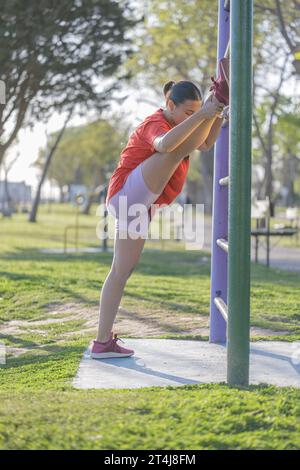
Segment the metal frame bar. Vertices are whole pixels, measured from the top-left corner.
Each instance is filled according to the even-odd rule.
[[[249,382],[250,317],[250,275],[251,223],[251,161],[252,107],[252,46],[253,0],[231,0],[230,16],[231,42],[230,79],[230,97],[231,117],[229,125],[230,139],[230,183],[229,190],[228,275],[228,320],[227,343],[227,381],[229,385],[237,385],[248,386]]]
[[[217,240],[221,238],[227,237],[228,229],[228,186],[219,184],[220,179],[229,174],[228,165],[229,126],[222,126],[219,137],[215,145],[214,162],[213,201],[212,216],[212,243],[211,266],[211,286],[210,309],[210,337],[209,339],[211,343],[226,343],[226,322],[220,313],[214,301],[215,297],[222,297],[226,303],[227,299],[227,253],[217,247]],[[218,52],[217,56],[218,62],[223,58],[227,47],[230,35],[230,17],[229,12],[224,9],[224,0],[219,0],[218,27]]]
[[[229,176],[226,176],[226,177],[219,179],[219,184],[222,186],[228,186],[229,184]]]
[[[214,302],[216,306],[227,323],[228,319],[228,308],[226,304],[222,298],[220,297],[215,297]]]
[[[81,227],[78,222],[79,211],[79,207],[78,202],[76,206],[75,221],[75,225],[69,225],[65,226],[64,231],[64,254],[67,250],[68,235],[68,231],[71,227],[75,229],[75,243],[76,253],[78,250],[78,241],[79,237],[78,232]],[[108,184],[99,185],[95,190],[88,193],[89,196],[92,195],[98,196],[100,204],[102,199],[104,204],[105,204],[108,188]],[[103,231],[106,232],[108,231],[108,212],[106,206],[105,208],[103,217],[104,223]],[[103,252],[106,252],[108,248],[107,241],[107,237],[105,236],[102,241],[102,248]],[[81,193],[77,195],[77,202],[79,198],[85,195]]]
[[[228,241],[225,239],[219,238],[221,239],[217,239],[216,244],[227,253],[228,253]]]
[[[251,135],[252,113],[252,46],[253,0],[233,0],[226,2],[219,0],[218,61],[224,56],[230,56],[230,114],[229,127],[222,127],[220,135],[215,147],[212,232],[211,287],[210,342],[224,342],[227,338],[227,384],[232,385],[247,386],[249,382],[250,320],[250,276],[251,224]],[[230,159],[228,153],[229,143],[230,141]],[[228,172],[228,162],[231,167]]]

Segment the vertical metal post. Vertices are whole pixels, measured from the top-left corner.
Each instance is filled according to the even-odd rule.
[[[75,247],[76,253],[78,250],[78,234],[79,226],[78,222],[79,208],[79,203],[77,199],[76,200],[76,207],[75,224]]]
[[[255,263],[258,263],[258,255],[259,241],[259,237],[257,234],[255,237]],[[256,219],[256,230],[258,230],[259,226],[259,219]]]
[[[228,126],[222,128],[218,139],[215,146],[214,163],[213,202],[212,221],[212,243],[211,266],[211,288],[210,311],[210,343],[222,343],[226,342],[226,323],[213,301],[215,297],[222,297],[225,303],[227,302],[227,253],[222,250],[216,243],[217,238],[223,238],[227,239],[228,221],[228,186],[220,186],[219,179],[228,175],[228,143],[229,137]],[[224,9],[224,0],[219,0],[218,33],[218,61],[223,58],[228,44],[229,38],[230,21],[229,12]]]
[[[268,268],[270,264],[270,234],[269,236],[270,230],[270,218],[271,214],[270,209],[270,201],[269,197],[267,197],[268,201],[268,206],[266,216],[266,234],[267,232],[266,239],[266,264]]]
[[[250,309],[250,250],[251,216],[251,134],[252,112],[252,32],[253,10],[252,0],[232,0],[230,7],[231,52],[230,67],[230,78],[231,82],[230,91],[231,114],[230,121],[230,176],[229,199],[229,244],[228,267],[228,308],[227,381],[229,385],[238,385],[247,386],[249,382],[249,337]]]
[[[269,236],[270,228],[270,220],[268,216],[267,220],[266,235],[266,266],[269,267],[270,265],[270,234]]]

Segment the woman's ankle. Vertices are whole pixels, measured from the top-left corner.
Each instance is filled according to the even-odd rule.
[[[99,335],[97,336],[96,341],[100,343],[107,343],[111,338],[111,331],[108,336],[103,335],[99,336]]]

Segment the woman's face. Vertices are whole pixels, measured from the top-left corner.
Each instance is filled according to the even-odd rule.
[[[174,125],[176,125],[182,122],[194,113],[200,108],[202,104],[202,100],[186,100],[182,103],[178,105],[175,105],[173,101],[169,99],[167,106],[169,113],[170,118],[171,118],[174,123]]]

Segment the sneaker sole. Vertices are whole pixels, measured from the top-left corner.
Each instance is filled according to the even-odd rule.
[[[110,352],[106,352],[108,353],[92,353],[91,352],[90,357],[94,359],[109,358],[113,358],[128,357],[133,355],[134,353],[134,352],[126,354]]]

